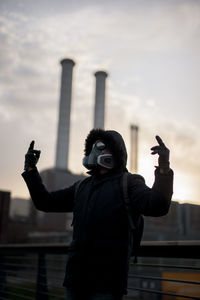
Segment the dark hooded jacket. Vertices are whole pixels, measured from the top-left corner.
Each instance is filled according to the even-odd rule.
[[[69,212],[73,211],[73,240],[70,247],[68,260],[66,268],[66,273],[63,285],[72,288],[81,288],[99,291],[110,291],[122,294],[127,294],[127,282],[129,261],[131,253],[131,232],[124,203],[121,183],[121,179],[123,172],[127,172],[126,166],[127,160],[127,151],[122,137],[118,132],[109,130],[105,131],[101,129],[94,129],[88,135],[85,142],[85,155],[89,155],[93,144],[98,139],[102,140],[113,154],[115,165],[114,169],[105,174],[101,175],[95,170],[89,172],[90,176],[81,182],[77,194],[75,184],[69,188],[49,193],[44,186],[36,168],[31,171],[22,173],[30,192],[31,197],[37,209],[47,212]],[[161,216],[167,214],[169,209],[172,195],[173,175],[172,169],[168,174],[160,174],[158,167],[155,171],[155,180],[152,188],[147,187],[142,176],[134,174],[129,174],[128,181],[128,191],[131,204],[131,209],[136,216],[142,214],[146,216]]]

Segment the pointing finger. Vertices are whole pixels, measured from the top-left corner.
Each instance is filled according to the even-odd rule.
[[[165,146],[165,145],[162,140],[157,134],[156,137],[155,137],[157,141],[160,146]]]
[[[34,145],[35,141],[33,140],[30,144],[28,151],[29,150],[33,150],[34,149]]]

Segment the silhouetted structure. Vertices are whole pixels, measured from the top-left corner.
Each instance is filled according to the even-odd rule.
[[[61,84],[60,99],[59,108],[58,131],[57,139],[56,158],[56,168],[64,169],[68,169],[68,156],[69,150],[70,128],[70,124],[71,106],[72,84],[72,76],[73,68],[75,64],[73,60],[69,59],[63,59],[61,62],[62,67]]]
[[[30,201],[27,199],[16,197],[13,198],[11,198],[10,205],[9,214],[9,218],[15,220],[21,220],[19,221],[27,220],[27,216],[29,215]]]
[[[166,216],[154,218],[150,217],[145,218],[144,235],[144,240],[160,241],[163,240],[200,240],[200,224],[199,220],[200,216],[200,205],[196,205],[187,203],[181,204],[177,202],[173,201],[172,202],[169,212]]]
[[[103,71],[98,71],[95,73],[96,81],[95,100],[94,119],[94,128],[104,128],[105,112],[105,99],[106,81],[107,73]]]
[[[10,198],[10,192],[4,191],[0,191],[0,243],[5,243],[7,239],[8,224],[9,216]]]
[[[131,141],[130,158],[130,163],[131,161],[130,168],[130,172],[133,173],[137,173],[138,171],[138,130],[139,130],[138,126],[134,125],[131,125],[130,127]]]

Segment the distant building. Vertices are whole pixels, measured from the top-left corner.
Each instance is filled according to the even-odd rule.
[[[200,240],[200,205],[191,204],[187,203],[183,203],[185,204],[181,204],[181,208],[180,221],[182,225],[181,228],[181,235],[182,239],[188,239],[193,240],[197,239]]]
[[[30,205],[30,201],[29,199],[19,198],[11,198],[10,204],[9,217],[10,219],[27,220],[28,216],[29,218]]]
[[[10,198],[10,193],[0,191],[0,243],[23,243],[30,242],[34,243],[41,242],[70,242],[72,235],[72,229],[71,224],[72,218],[72,214],[60,213],[48,213],[40,212],[33,207],[31,199],[30,201],[24,199],[14,198],[13,204]],[[169,212],[166,216],[158,217],[145,217],[145,222],[143,240],[146,241],[150,240],[154,241],[169,240],[200,240],[200,224],[199,220],[200,216],[200,205],[196,205],[187,203],[181,204],[172,200],[172,203]],[[48,190],[52,189],[56,190],[56,182],[62,183],[65,187],[72,184],[80,178],[84,178],[84,175],[76,175],[69,172],[57,171],[50,169],[42,172],[43,181]],[[29,202],[31,209],[32,215],[27,213]],[[19,209],[14,209],[18,200],[19,205]],[[12,207],[12,211],[9,212],[9,207]],[[51,188],[47,187],[51,184]]]
[[[151,240],[155,241],[164,240],[200,240],[200,221],[199,223],[200,215],[200,205],[196,205],[187,203],[181,204],[173,200],[167,216],[157,217],[145,217],[144,234],[143,240]]]
[[[10,201],[10,192],[6,191],[0,191],[0,243],[6,243],[8,230],[9,215]]]

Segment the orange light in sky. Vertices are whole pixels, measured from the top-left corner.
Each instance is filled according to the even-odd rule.
[[[195,195],[197,193],[190,187],[194,186],[190,183],[190,181],[187,174],[182,173],[176,170],[174,170],[174,186],[173,199],[180,202],[183,202],[200,204],[200,203]],[[145,179],[146,184],[150,187],[153,185],[154,179],[154,170],[155,170],[154,166],[156,166],[155,159],[150,157],[150,158],[146,159],[142,158],[139,161],[139,169],[138,173],[142,175]]]

